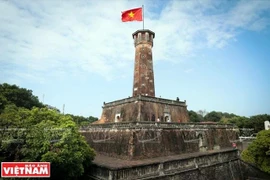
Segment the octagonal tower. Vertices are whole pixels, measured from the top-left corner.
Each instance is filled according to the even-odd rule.
[[[135,58],[134,73],[133,92],[133,96],[142,95],[155,97],[154,75],[152,54],[153,40],[155,36],[155,33],[149,30],[144,29],[146,30],[138,30],[132,34],[134,40],[135,50]]]

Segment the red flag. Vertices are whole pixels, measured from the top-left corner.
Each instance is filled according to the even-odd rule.
[[[142,8],[137,8],[133,9],[127,10],[123,12],[122,13],[122,22],[133,21],[142,21]]]

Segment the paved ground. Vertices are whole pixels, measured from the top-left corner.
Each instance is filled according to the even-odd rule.
[[[215,150],[204,152],[189,153],[185,154],[170,156],[161,157],[153,158],[138,160],[126,160],[110,157],[98,154],[95,158],[93,162],[95,164],[102,167],[106,167],[110,169],[117,169],[131,167],[145,165],[157,163],[170,161],[173,160],[183,159],[187,158],[200,156],[205,155],[214,154],[220,152],[230,151],[234,151],[235,150],[231,148],[227,148],[229,149]]]

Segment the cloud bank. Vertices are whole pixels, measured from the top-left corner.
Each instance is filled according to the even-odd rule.
[[[237,40],[237,36],[242,30],[263,31],[269,24],[270,20],[263,16],[270,11],[270,1],[233,1],[229,2],[212,0],[198,1],[143,1],[139,3],[135,1],[57,1],[49,0],[47,1],[0,1],[0,69],[2,73],[1,79],[7,80],[18,77],[42,83],[47,79],[43,76],[55,77],[84,75],[91,73],[102,76],[107,79],[117,78],[126,73],[126,67],[133,67],[134,55],[133,41],[131,34],[138,29],[142,29],[142,23],[138,22],[122,23],[120,18],[122,11],[145,4],[145,27],[152,30],[157,34],[154,43],[154,61],[163,61],[178,62],[197,55],[200,50],[207,48],[222,48],[231,42]]]

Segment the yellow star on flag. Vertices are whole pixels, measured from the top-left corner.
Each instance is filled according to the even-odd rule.
[[[128,14],[132,19],[134,17],[134,13],[132,11]]]

